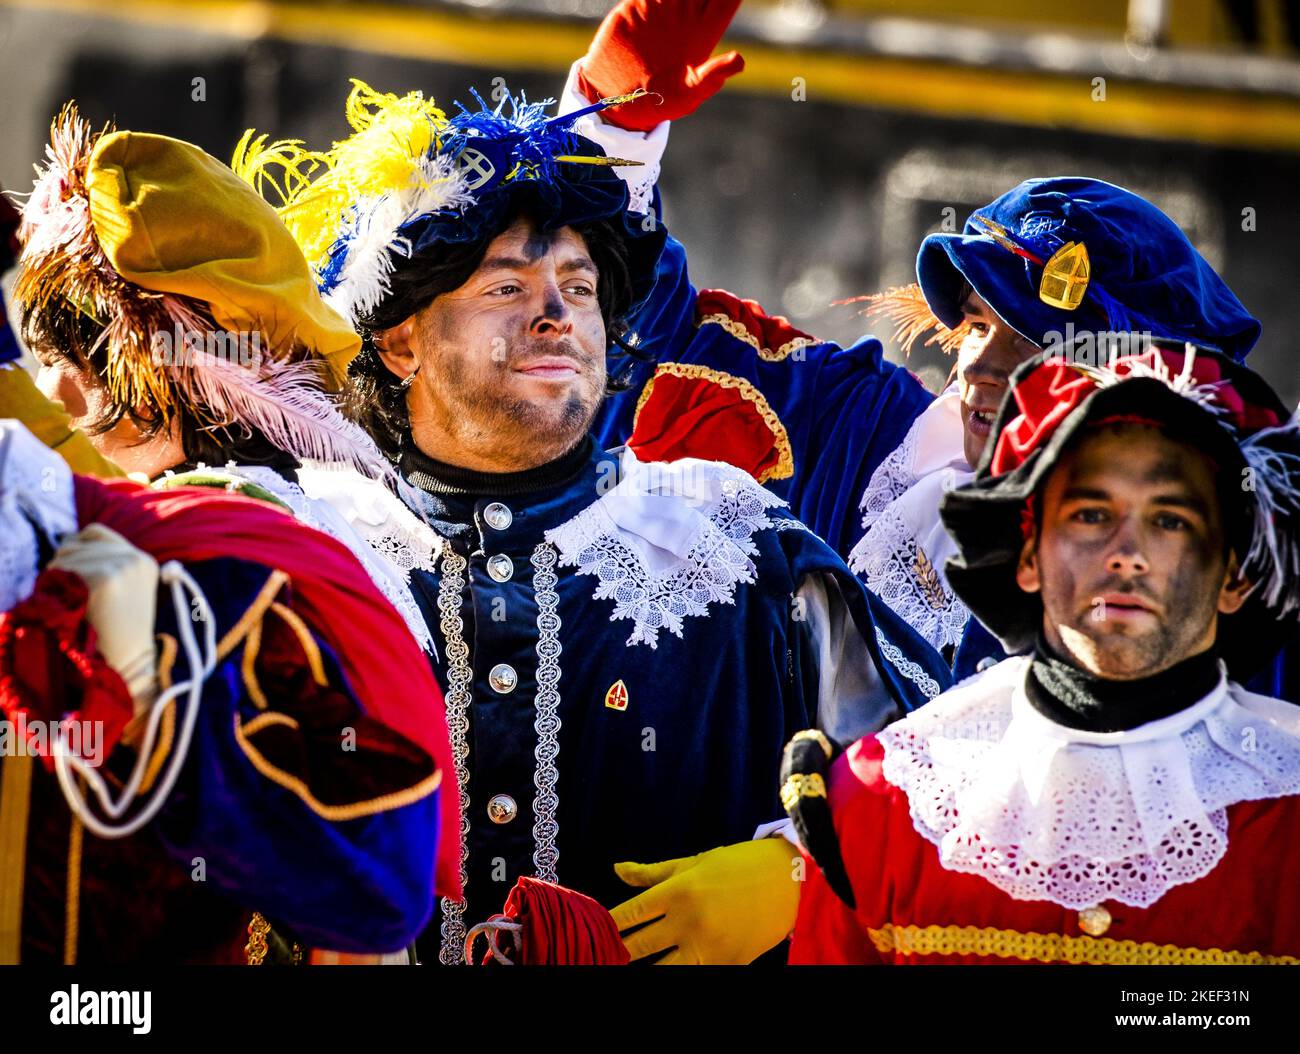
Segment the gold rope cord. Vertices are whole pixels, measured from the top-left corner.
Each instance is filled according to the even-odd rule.
[[[29,754],[19,752],[7,757],[0,764],[0,965],[16,965],[20,962],[22,917],[26,845],[30,807],[31,781],[35,761]]]

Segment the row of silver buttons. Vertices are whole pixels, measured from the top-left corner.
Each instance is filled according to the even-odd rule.
[[[494,824],[505,824],[511,822],[518,814],[517,802],[508,794],[495,794],[487,802],[488,817]],[[510,665],[502,663],[493,667],[488,676],[490,687],[499,694],[507,694],[515,688],[518,682],[517,673]],[[491,502],[483,510],[483,519],[492,530],[503,531],[513,523],[513,514],[507,506],[499,502]],[[487,560],[487,572],[494,581],[503,582],[510,580],[513,574],[513,563],[510,557],[504,554],[495,554]]]

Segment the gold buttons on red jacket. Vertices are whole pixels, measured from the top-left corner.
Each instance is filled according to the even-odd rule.
[[[1111,913],[1103,906],[1098,905],[1079,911],[1078,916],[1079,927],[1082,931],[1090,936],[1099,937],[1105,934],[1109,929],[1113,921]]]

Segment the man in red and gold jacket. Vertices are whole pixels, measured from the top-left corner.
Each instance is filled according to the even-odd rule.
[[[1261,378],[1216,352],[1159,342],[1120,354],[1089,355],[1079,348],[1031,359],[1015,372],[977,478],[945,496],[942,516],[960,551],[947,567],[953,587],[1013,655],[829,762],[836,746],[817,733],[803,733],[787,750],[783,796],[811,855],[790,957],[796,963],[1300,963],[1300,709],[1239,686],[1294,629],[1300,602],[1300,428]]]

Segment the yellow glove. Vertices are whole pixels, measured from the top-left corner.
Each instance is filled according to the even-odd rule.
[[[770,837],[710,850],[695,856],[651,864],[617,863],[614,871],[626,883],[647,891],[617,906],[611,913],[633,961],[668,950],[658,964],[739,965],[749,963],[785,938],[794,926],[799,900],[802,872],[800,852],[784,838]],[[625,931],[646,923],[629,936]]]
[[[49,565],[78,575],[88,587],[87,618],[96,631],[97,649],[122,678],[135,701],[137,714],[155,695],[157,666],[154,630],[160,569],[153,557],[129,544],[121,535],[101,524],[91,524],[62,542]]]

